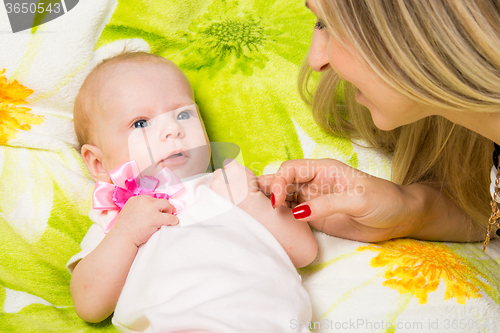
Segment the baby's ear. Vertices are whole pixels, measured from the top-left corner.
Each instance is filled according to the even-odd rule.
[[[84,144],[81,149],[81,154],[86,165],[94,181],[101,181],[111,183],[111,180],[109,176],[108,172],[104,167],[102,161],[102,151],[96,146],[89,144]]]

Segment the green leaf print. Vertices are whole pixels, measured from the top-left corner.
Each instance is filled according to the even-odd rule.
[[[37,243],[26,242],[0,215],[0,232],[3,236],[3,249],[0,253],[0,305],[5,311],[0,313],[1,331],[26,332],[73,332],[116,331],[108,320],[96,325],[87,323],[78,318],[74,309],[69,289],[70,275],[65,267],[66,263],[72,255],[80,251],[80,242],[89,227],[91,222],[87,216],[78,214],[77,204],[70,199],[54,182],[53,199],[53,206],[47,224],[47,228]],[[29,299],[40,299],[33,302],[28,301],[22,308],[18,306],[20,292],[24,294]],[[16,301],[11,305],[7,296],[7,292],[16,294]],[[90,210],[90,196],[86,206],[86,211]]]

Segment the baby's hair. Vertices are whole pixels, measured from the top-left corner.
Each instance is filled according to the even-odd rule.
[[[174,64],[170,60],[154,54],[140,51],[128,51],[126,46],[122,52],[112,57],[105,59],[93,68],[84,81],[75,99],[73,114],[74,127],[77,137],[79,145],[78,150],[85,144],[90,143],[95,144],[94,139],[91,134],[91,130],[94,118],[94,111],[98,109],[97,96],[99,89],[103,82],[103,77],[102,75],[105,70],[113,65],[124,62],[139,63],[157,63]]]

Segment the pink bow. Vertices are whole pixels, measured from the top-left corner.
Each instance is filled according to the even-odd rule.
[[[155,198],[160,198],[169,200],[174,207],[174,216],[185,208],[185,202],[172,197],[184,189],[184,187],[180,180],[166,167],[161,170],[155,177],[147,176],[139,177],[140,173],[135,161],[130,161],[108,172],[113,184],[99,181],[96,183],[93,195],[93,208],[101,210],[121,210],[129,198],[139,195],[148,195]],[[106,234],[114,226],[117,216],[109,224],[105,232]]]

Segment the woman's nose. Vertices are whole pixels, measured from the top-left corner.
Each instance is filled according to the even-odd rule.
[[[327,49],[328,37],[324,36],[326,32],[315,29],[313,33],[311,44],[309,50],[309,54],[308,58],[310,67],[315,71],[320,72],[325,70],[330,67]]]

